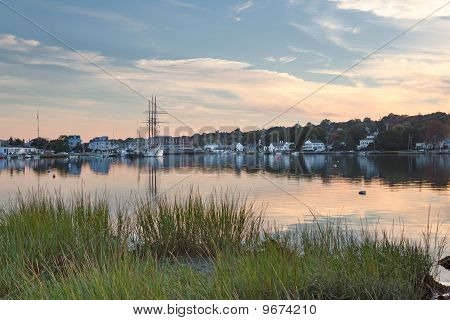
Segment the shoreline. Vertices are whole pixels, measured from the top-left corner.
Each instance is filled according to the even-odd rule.
[[[219,156],[236,155],[250,156],[269,155],[280,155],[285,156],[289,155],[293,156],[306,155],[348,155],[355,156],[353,155],[362,156],[387,155],[422,155],[433,156],[450,155],[450,150],[446,150],[438,151],[440,150],[426,151],[414,151],[401,150],[397,151],[334,151],[312,152],[302,152],[270,153],[258,152],[260,153],[235,153],[237,152],[227,153],[201,152],[193,153],[168,153],[163,155],[166,157],[176,155],[215,155]],[[31,155],[27,156],[17,155],[4,156],[0,160],[15,159],[21,159],[25,160],[34,159],[36,160],[41,159],[62,159],[86,157],[111,158],[140,158],[138,157],[122,157],[118,155],[102,156],[95,153],[76,153],[72,154],[55,154]]]

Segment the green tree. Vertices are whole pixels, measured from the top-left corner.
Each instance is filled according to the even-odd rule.
[[[12,147],[23,147],[25,145],[25,141],[18,138],[9,137],[11,138],[8,141],[8,145]]]
[[[67,152],[70,150],[67,136],[63,135],[64,136],[60,136],[58,139],[50,141],[49,145],[49,149],[50,149],[57,153],[62,152]]]
[[[429,122],[426,128],[424,133],[426,142],[434,144],[435,146],[447,136],[449,132],[449,126],[439,121],[434,120]]]
[[[36,138],[32,140],[31,139],[30,145],[31,143],[31,146],[36,148],[38,149],[42,149],[44,150],[48,148],[50,142],[48,139],[42,138]]]
[[[379,134],[376,141],[377,145],[377,149],[392,151],[407,149],[408,147],[408,143],[405,139],[404,134],[405,128],[400,127],[396,126],[391,129],[385,131]]]

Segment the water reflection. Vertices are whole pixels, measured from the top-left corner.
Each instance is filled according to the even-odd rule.
[[[450,231],[450,193],[448,188],[450,172],[450,156],[446,155],[376,155],[372,156],[342,155],[275,156],[271,155],[199,155],[195,156],[170,156],[159,159],[152,158],[132,159],[102,158],[82,158],[27,160],[12,159],[0,161],[0,205],[18,190],[26,191],[31,188],[44,188],[50,190],[60,190],[66,195],[81,188],[90,193],[107,190],[112,199],[129,200],[130,195],[146,195],[154,199],[158,194],[181,195],[192,187],[198,188],[201,194],[208,195],[213,190],[232,190],[248,196],[250,200],[269,205],[265,218],[269,222],[275,221],[279,227],[311,222],[310,207],[324,216],[344,216],[347,222],[357,226],[363,220],[383,228],[391,228],[393,222],[399,224],[410,237],[420,239],[429,222],[435,225],[440,222],[442,236]],[[368,192],[366,196],[358,195],[362,187]],[[111,201],[112,207],[116,201]]]
[[[427,155],[379,155],[369,156],[347,155],[322,155],[287,156],[275,155],[218,155],[178,156],[169,156],[162,159],[149,158],[131,159],[85,157],[87,158],[53,159],[42,159],[36,160],[18,159],[0,160],[0,174],[19,175],[24,175],[27,169],[38,175],[47,174],[49,170],[55,170],[61,176],[80,176],[85,169],[96,175],[109,175],[114,167],[120,167],[124,166],[137,169],[139,174],[142,170],[159,171],[181,171],[191,170],[195,173],[231,173],[239,176],[243,171],[248,174],[259,173],[266,173],[276,176],[286,176],[292,179],[319,179],[324,183],[330,183],[336,179],[341,179],[358,181],[362,179],[367,183],[376,180],[393,187],[413,185],[425,185],[438,189],[447,189],[450,175],[450,156],[444,155],[433,156]]]

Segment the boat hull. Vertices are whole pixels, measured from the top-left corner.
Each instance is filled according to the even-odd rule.
[[[163,157],[164,153],[163,149],[162,148],[158,146],[159,147],[152,148],[148,150],[145,151],[144,154],[145,157]]]

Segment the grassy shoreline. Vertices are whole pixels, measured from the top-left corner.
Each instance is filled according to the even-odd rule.
[[[120,205],[114,216],[110,213],[107,198],[78,194],[68,200],[47,192],[21,194],[7,207],[0,208],[0,299],[430,299],[430,290],[427,281],[439,256],[431,252],[442,252],[444,243],[438,244],[437,250],[431,250],[432,235],[427,231],[424,241],[417,243],[402,237],[395,239],[384,232],[372,232],[364,227],[356,233],[337,223],[307,225],[293,232],[268,231],[264,227],[263,208],[257,208],[244,198],[229,193],[203,198],[192,189],[187,196],[174,198],[142,199]]]

